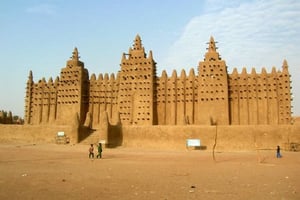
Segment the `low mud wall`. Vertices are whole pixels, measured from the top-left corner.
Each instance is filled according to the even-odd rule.
[[[198,149],[211,151],[216,140],[216,151],[246,151],[260,149],[275,149],[278,144],[284,149],[288,149],[290,143],[295,143],[300,145],[300,125],[278,125],[274,126],[262,125],[257,126],[125,126],[109,127],[107,135],[108,147],[112,148],[121,146],[126,147],[173,150],[182,150],[186,149],[186,139],[200,139],[202,146]],[[44,125],[0,125],[0,142],[21,143],[19,142],[30,143],[55,143],[55,138],[58,131],[64,131],[66,135],[70,137],[70,143],[76,143],[89,136],[88,134],[79,132],[88,132],[72,128],[72,126]],[[92,131],[98,131],[101,129],[99,136],[105,134],[101,128]]]
[[[186,139],[200,139],[201,143],[201,149],[212,150],[216,137],[216,151],[239,151],[246,150],[244,151],[259,149],[275,149],[279,144],[284,150],[291,143],[300,143],[300,126],[285,125],[271,126],[260,125],[258,126],[147,126],[149,127],[141,126],[122,126],[122,145],[126,147],[151,148],[154,149],[180,149],[178,150],[186,149]]]
[[[76,134],[74,138],[74,131],[73,131],[71,126],[43,125],[0,125],[0,143],[55,143],[55,138],[57,134],[57,132],[61,131],[65,132],[66,135],[70,137],[71,141],[72,142],[76,143]]]

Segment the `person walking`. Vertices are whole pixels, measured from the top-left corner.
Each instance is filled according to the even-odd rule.
[[[276,154],[277,158],[281,158],[282,157],[280,153],[280,146],[278,144],[277,149],[277,156]]]
[[[99,143],[98,146],[98,153],[97,158],[102,158],[102,143]]]
[[[94,149],[93,144],[91,144],[89,150],[89,158],[94,158]]]

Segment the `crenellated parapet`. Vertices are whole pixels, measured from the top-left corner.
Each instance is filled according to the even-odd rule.
[[[48,83],[45,78],[40,79],[37,83],[34,83],[32,73],[30,70],[29,80],[28,78],[27,87],[25,101],[26,102],[25,107],[25,123],[30,124],[37,124],[53,122],[55,120],[56,116],[57,98],[57,94],[58,78],[53,82],[53,78],[49,78]]]
[[[251,73],[247,73],[246,68],[243,68],[242,72],[239,74],[235,68],[229,76],[229,96],[231,119],[231,124],[236,125],[261,124],[289,124],[291,120],[291,111],[290,76],[288,72],[287,62],[285,60],[283,66],[283,71],[278,71],[273,67],[271,72],[269,74],[264,67],[259,74],[255,69],[252,69]]]
[[[158,77],[156,82],[157,88],[157,107],[159,115],[158,116],[158,125],[174,125],[193,124],[195,116],[195,110],[197,103],[197,79],[194,72],[194,69],[191,69],[189,74],[187,77],[185,70],[182,70],[179,77],[176,70],[173,70],[171,77],[168,77],[166,71],[163,71],[161,77]]]
[[[99,74],[98,79],[96,79],[96,75],[94,74],[91,75],[90,83],[89,98],[89,112],[92,113],[93,119],[93,124],[94,126],[102,124],[101,123],[101,119],[104,112],[107,112],[108,116],[107,115],[108,119],[111,123],[116,123],[117,119],[117,101],[119,89],[119,76],[117,76],[117,79],[113,73],[111,75],[105,74]]]

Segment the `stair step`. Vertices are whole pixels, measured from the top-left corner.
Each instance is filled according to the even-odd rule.
[[[93,133],[80,142],[82,144],[97,144],[99,141],[99,133],[95,132]]]

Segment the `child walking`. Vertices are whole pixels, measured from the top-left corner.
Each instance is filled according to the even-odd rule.
[[[102,158],[102,145],[103,144],[99,143],[98,148],[98,153],[97,158]]]
[[[93,144],[91,144],[89,150],[89,158],[94,158],[94,149]]]

